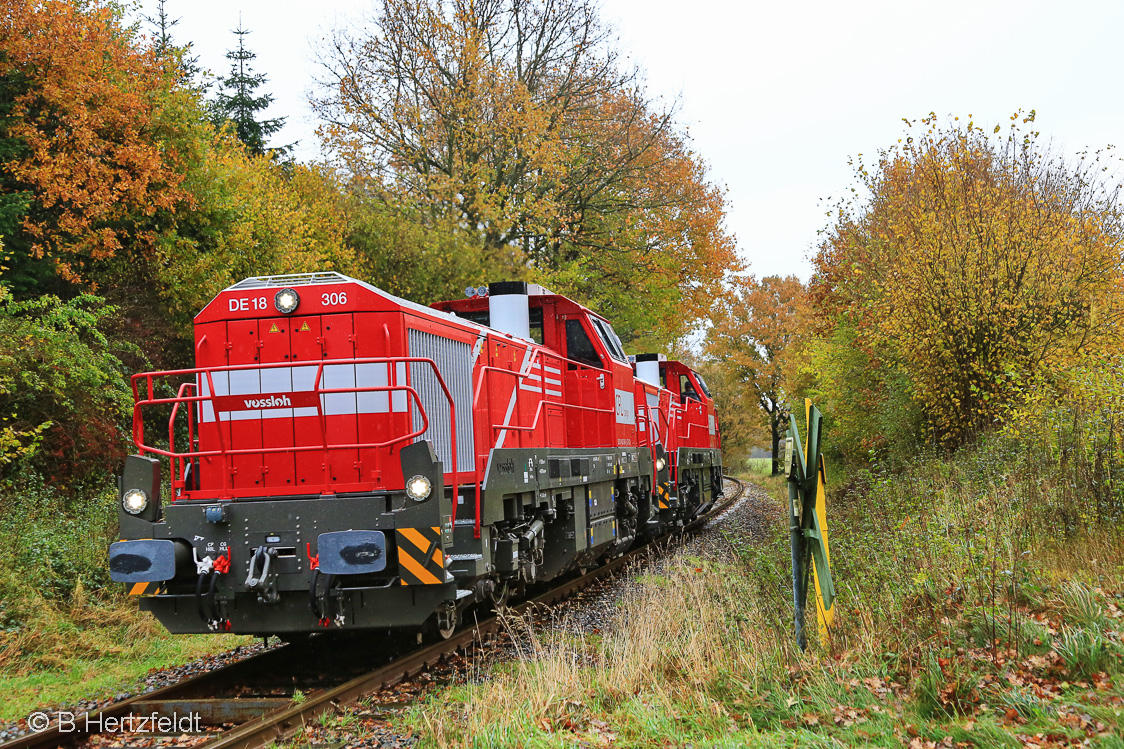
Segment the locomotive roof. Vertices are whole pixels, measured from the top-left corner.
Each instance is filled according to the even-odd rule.
[[[437,302],[432,308],[394,295],[371,284],[335,271],[322,272],[248,277],[224,289],[196,315],[195,322],[208,322],[214,320],[230,319],[229,312],[217,303],[227,293],[302,287],[353,284],[391,304],[424,316],[446,322],[453,321],[468,328],[514,338],[510,334],[457,315],[455,310],[440,307],[478,300],[460,299]],[[601,315],[568,297],[556,294],[538,284],[528,284],[529,297],[561,299],[573,304],[591,316],[607,320]],[[261,317],[257,313],[238,317]]]
[[[426,316],[444,321],[453,320],[470,328],[495,332],[500,332],[461,317],[398,297],[361,280],[333,271],[298,274],[249,277],[230,286],[222,291],[195,316],[197,322],[213,319],[208,313],[225,293],[235,291],[246,291],[346,284],[354,284],[394,305]],[[225,319],[220,315],[225,311],[218,307],[219,319]]]

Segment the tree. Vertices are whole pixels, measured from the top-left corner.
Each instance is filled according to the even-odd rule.
[[[706,349],[708,354],[733,373],[733,379],[749,390],[768,421],[773,459],[773,475],[780,472],[780,441],[788,422],[790,406],[783,388],[785,358],[797,332],[799,298],[804,294],[804,286],[796,276],[771,276],[758,280],[750,276],[733,280],[724,296],[717,300],[712,318],[714,323],[708,332]]]
[[[912,132],[903,143],[882,153],[873,171],[859,165],[856,175],[871,197],[864,205],[842,206],[816,257],[813,287],[821,328],[827,336],[851,335],[869,364],[850,375],[848,387],[861,391],[872,381],[912,405],[933,439],[952,447],[1003,419],[1006,410],[1085,355],[1112,349],[1120,342],[1124,230],[1117,186],[1102,180],[1103,155],[1085,154],[1072,164],[1039,146],[1031,114],[1013,116],[1007,136],[956,120],[943,124],[935,115],[908,124]]]
[[[18,294],[37,294],[50,289],[67,292],[67,283],[88,283],[90,268],[122,252],[145,252],[155,240],[148,220],[158,211],[171,209],[184,198],[174,154],[162,145],[160,131],[160,102],[169,82],[163,67],[155,64],[154,51],[139,49],[131,33],[119,25],[114,9],[98,2],[72,3],[61,0],[13,0],[6,5],[0,29],[0,192],[0,223],[8,256],[5,279]]]
[[[156,59],[162,63],[171,66],[182,85],[193,86],[204,92],[211,84],[200,80],[202,73],[198,56],[191,53],[193,45],[190,41],[182,46],[177,45],[172,36],[172,29],[179,24],[180,19],[170,17],[166,9],[166,0],[157,0],[156,16],[145,16],[144,20],[148,23],[153,32],[152,46]]]
[[[374,279],[379,287],[399,296],[424,304],[461,296],[467,286],[475,287],[487,282],[490,277],[515,277],[520,269],[509,266],[506,271],[489,263],[478,234],[466,231],[454,221],[432,215],[408,205],[390,205],[353,193],[348,196],[347,243],[358,254],[362,277]]]
[[[714,401],[719,420],[724,465],[734,472],[743,467],[754,449],[768,447],[771,439],[770,430],[762,415],[759,402],[751,388],[746,387],[735,368],[727,366],[725,362],[708,358],[693,362],[691,366],[705,378]]]
[[[264,112],[275,99],[270,93],[254,94],[267,80],[266,74],[254,74],[251,63],[257,56],[245,46],[245,38],[251,32],[240,25],[233,33],[237,36],[237,48],[227,52],[226,56],[231,62],[230,75],[218,79],[219,86],[213,106],[216,124],[232,123],[237,137],[254,154],[262,155],[267,152],[266,139],[283,129],[286,117],[256,120],[259,112]],[[291,145],[269,149],[283,156],[291,149]]]
[[[561,290],[578,290],[604,307],[636,310],[635,331],[653,331],[661,320],[675,319],[678,333],[700,309],[697,301],[736,260],[732,240],[724,229],[725,195],[707,181],[705,166],[690,150],[686,137],[675,129],[672,113],[646,97],[635,68],[625,66],[611,44],[611,35],[587,0],[422,0],[379,0],[375,30],[337,32],[322,58],[326,74],[315,107],[326,123],[320,131],[326,147],[366,193],[387,195],[387,202],[410,201],[466,225],[498,264],[517,252],[532,275]],[[627,289],[640,278],[651,293]],[[664,314],[682,302],[678,316]]]
[[[8,479],[19,469],[35,465],[53,480],[67,481],[88,472],[107,473],[124,457],[127,431],[124,427],[131,409],[131,393],[120,355],[130,347],[110,340],[103,334],[105,319],[114,313],[100,298],[82,295],[64,303],[50,294],[19,302],[0,286],[0,480]]]

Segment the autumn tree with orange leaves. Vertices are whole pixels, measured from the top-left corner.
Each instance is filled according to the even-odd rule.
[[[733,241],[724,228],[725,194],[707,179],[706,170],[667,111],[646,98],[635,68],[625,65],[611,45],[611,31],[600,22],[593,4],[584,0],[457,0],[453,2],[380,0],[371,28],[337,32],[322,56],[325,74],[316,108],[326,123],[321,132],[326,146],[362,189],[424,206],[438,215],[458,220],[481,236],[483,250],[494,265],[522,264],[533,278],[585,299],[619,322],[623,337],[673,337],[704,312],[725,270],[736,264]]]
[[[155,236],[149,219],[159,210],[170,210],[187,196],[181,186],[183,170],[161,144],[160,100],[170,84],[166,67],[157,63],[153,50],[139,48],[108,6],[36,0],[11,0],[0,19],[0,190],[0,227],[10,259],[6,279],[17,287],[41,285],[55,275],[69,282],[87,281],[91,267],[134,245],[152,246]]]
[[[841,426],[856,451],[921,439],[952,447],[1004,420],[1005,413],[1043,385],[1056,382],[1068,367],[1121,345],[1124,220],[1119,207],[1118,187],[1103,180],[1104,156],[1089,153],[1070,163],[1039,145],[1031,114],[1013,116],[1005,136],[999,127],[982,129],[972,122],[944,122],[933,116],[911,123],[903,143],[883,153],[871,171],[859,166],[858,177],[871,196],[865,204],[841,208],[816,258],[813,283],[828,391],[840,406]],[[889,434],[887,425],[916,423],[925,434]]]
[[[717,300],[712,315],[713,325],[707,333],[706,353],[729,372],[731,379],[749,392],[767,420],[773,459],[773,475],[780,472],[780,443],[787,426],[791,405],[784,389],[786,358],[798,333],[798,307],[804,291],[804,284],[795,276],[769,276],[759,280],[751,276],[735,279],[724,295]]]

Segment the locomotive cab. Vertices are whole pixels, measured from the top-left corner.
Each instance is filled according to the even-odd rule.
[[[714,402],[703,377],[681,361],[662,361],[660,365],[660,382],[669,390],[676,443],[671,446],[672,482],[678,504],[690,508],[691,516],[705,511],[722,492],[720,439]]]

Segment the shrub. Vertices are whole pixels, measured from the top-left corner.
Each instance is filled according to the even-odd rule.
[[[92,472],[102,472],[118,465],[123,456],[126,434],[123,427],[131,410],[131,394],[119,353],[131,347],[111,342],[98,328],[114,310],[97,297],[84,295],[65,302],[52,296],[17,302],[0,286],[0,481],[14,476],[22,465],[38,469],[52,481],[67,483]]]

